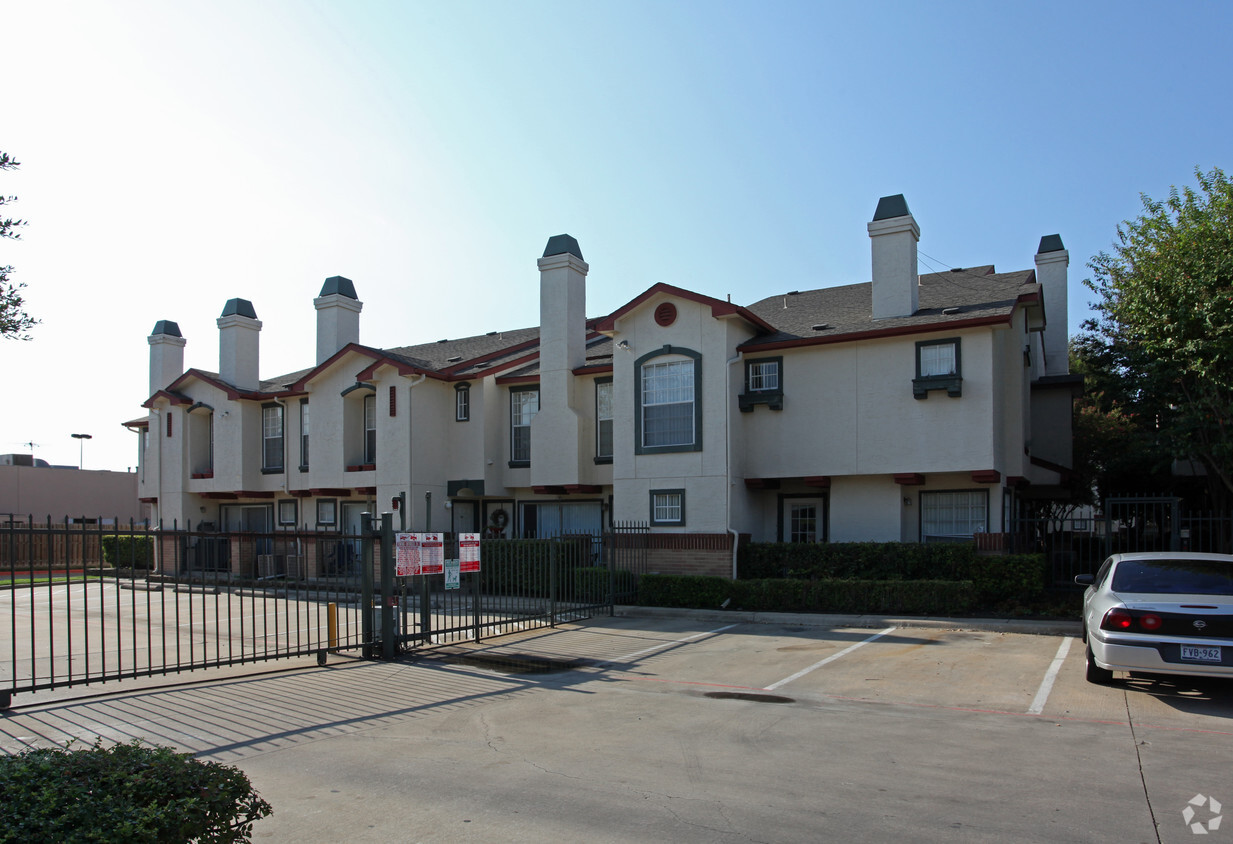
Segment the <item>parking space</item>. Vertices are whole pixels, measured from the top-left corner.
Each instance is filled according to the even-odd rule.
[[[1083,645],[1074,637],[890,623],[869,627],[710,620],[685,613],[676,618],[608,618],[417,653],[391,664],[336,659],[331,666],[73,701],[23,700],[0,720],[0,750],[100,733],[110,741],[145,736],[241,766],[276,810],[257,827],[257,840],[329,841],[585,839],[591,841],[883,841],[888,840],[1193,841],[1182,812],[1199,793],[1233,805],[1226,769],[1233,742],[1233,689],[1228,683],[1138,679],[1104,688],[1083,680]]]

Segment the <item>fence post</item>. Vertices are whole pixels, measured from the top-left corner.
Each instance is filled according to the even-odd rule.
[[[394,593],[395,563],[393,521],[392,513],[386,512],[381,515],[381,552],[380,557],[382,614],[381,618],[382,658],[386,660],[394,659],[396,651],[396,629],[394,611],[397,599]]]
[[[549,546],[549,614],[550,627],[556,627],[556,622],[558,552],[560,541],[559,537],[551,540]]]
[[[361,626],[363,641],[363,650],[365,657],[372,658],[373,628],[372,612],[373,606],[373,574],[372,570],[373,558],[372,513],[362,513],[361,518]]]

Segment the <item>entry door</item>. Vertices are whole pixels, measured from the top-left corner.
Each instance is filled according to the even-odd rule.
[[[826,522],[825,499],[821,497],[783,498],[783,521],[781,527],[781,540],[787,542],[813,542],[826,541]]]
[[[361,514],[369,510],[368,502],[342,502],[341,507],[342,530],[344,535],[345,559],[347,570],[352,570],[362,558],[362,540],[360,536],[362,528]]]
[[[452,529],[454,533],[472,533],[479,532],[479,502],[455,499],[452,502]]]

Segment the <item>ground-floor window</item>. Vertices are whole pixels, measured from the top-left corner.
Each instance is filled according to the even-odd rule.
[[[550,501],[546,502],[521,502],[520,535],[527,538],[546,538],[569,534],[583,534],[600,535],[602,531],[602,505],[601,501],[565,502]]]
[[[920,493],[921,523],[922,540],[942,540],[971,539],[974,534],[988,532],[988,490],[961,490],[953,491]]]
[[[778,532],[778,540],[784,542],[822,542],[827,541],[826,497],[785,495],[780,497],[780,520]]]

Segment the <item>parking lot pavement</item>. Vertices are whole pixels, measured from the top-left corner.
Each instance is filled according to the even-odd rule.
[[[1191,805],[1190,823],[1213,823],[1212,803],[1191,804],[1199,794],[1233,806],[1226,764],[1233,746],[1233,686],[1227,683],[1139,680],[1104,688],[1085,683],[1081,642],[1071,637],[935,626],[862,626],[762,623],[682,614],[675,617],[611,618],[416,654],[393,664],[340,660],[330,666],[70,700],[17,699],[0,721],[0,750],[100,735],[111,741],[139,736],[243,767],[276,813],[256,826],[257,841],[537,841],[554,838],[600,841],[991,841],[1191,841],[1194,834],[1182,811]]]

